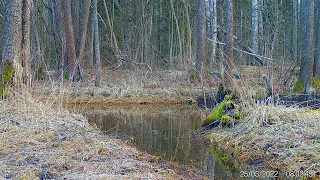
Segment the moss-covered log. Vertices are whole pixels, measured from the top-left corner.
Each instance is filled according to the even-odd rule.
[[[3,97],[5,91],[6,85],[10,83],[12,79],[13,75],[14,77],[15,70],[11,62],[9,61],[8,61],[4,63],[3,69],[3,73],[1,74],[0,85],[0,97]]]
[[[203,121],[202,125],[203,127],[208,125],[217,120],[221,119],[223,124],[227,124],[232,118],[227,114],[227,110],[230,109],[234,109],[236,105],[237,106],[233,100],[235,96],[234,93],[231,93],[231,94],[224,96],[224,100],[219,104],[216,107]]]

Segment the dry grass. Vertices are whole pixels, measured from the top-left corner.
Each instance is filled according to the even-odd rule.
[[[85,82],[75,82],[71,83],[67,81],[64,82],[63,92],[65,97],[87,97],[98,96],[110,98],[127,97],[157,96],[168,96],[172,97],[181,96],[189,96],[195,92],[201,93],[200,83],[196,85],[190,83],[187,71],[171,70],[152,72],[146,72],[123,70],[104,70],[101,76],[101,87],[99,88],[94,87],[94,74],[92,74],[91,70],[87,70]],[[59,84],[55,81],[40,81],[34,84],[33,95],[52,95],[57,96],[59,93]],[[205,89],[209,91],[209,88]]]
[[[92,128],[84,117],[78,114],[69,113],[67,110],[54,107],[51,102],[41,102],[29,96],[25,95],[21,96],[17,95],[14,99],[0,101],[0,179],[4,178],[15,179],[39,179],[46,178],[63,179],[63,178],[72,179],[160,179],[164,178],[171,179],[183,179],[188,178],[203,179],[203,174],[187,166],[180,166],[176,164],[168,162],[158,157],[152,156],[141,152],[120,140],[114,139],[100,134],[99,131]]]
[[[209,138],[219,144],[221,148],[245,162],[256,165],[260,168],[278,169],[282,171],[289,170],[306,170],[319,172],[320,150],[320,112],[308,112],[304,109],[279,107],[251,104],[252,97],[264,96],[266,91],[264,83],[261,78],[262,73],[266,74],[274,81],[274,86],[280,88],[287,93],[294,82],[290,82],[288,87],[283,87],[284,69],[278,68],[247,66],[242,66],[238,68],[242,79],[236,82],[242,98],[248,99],[244,108],[247,116],[232,128],[216,129],[210,132]],[[59,89],[57,82],[47,82],[36,84],[32,95],[45,97],[46,101],[45,104],[37,102],[31,109],[34,119],[25,122],[34,125],[34,121],[41,124],[29,127],[38,128],[37,134],[30,133],[32,146],[44,146],[45,151],[41,151],[41,162],[24,169],[26,174],[34,171],[38,174],[58,174],[57,177],[75,177],[82,178],[86,176],[104,179],[106,175],[110,178],[126,177],[118,175],[124,172],[120,161],[132,160],[137,164],[128,173],[137,177],[161,177],[165,171],[150,172],[150,165],[146,157],[132,148],[112,149],[123,145],[121,141],[109,139],[101,140],[102,136],[95,132],[88,131],[88,127],[81,128],[72,124],[77,123],[88,126],[85,120],[77,121],[73,118],[66,123],[65,117],[71,116],[68,112],[55,110],[48,108],[58,101]],[[105,106],[106,104],[123,105],[127,103],[131,104],[150,103],[154,102],[169,103],[165,101],[174,103],[186,101],[183,97],[192,97],[196,94],[201,94],[202,90],[200,85],[189,83],[187,71],[162,71],[150,73],[135,71],[106,71],[102,76],[102,88],[93,88],[93,78],[89,78],[83,83],[65,83],[63,89],[65,101],[71,104],[94,105]],[[56,150],[57,156],[55,166],[42,159],[48,159],[51,145]],[[25,108],[22,112],[9,110],[11,106],[16,109],[21,104],[10,105],[11,101],[4,107],[8,107],[6,112],[17,112],[13,117],[19,117],[23,114],[27,114]],[[7,119],[3,121],[6,128],[18,128],[17,132],[22,131],[19,127]],[[138,154],[140,155],[122,157],[121,155],[115,156],[113,150],[128,154]],[[9,135],[5,136],[2,132],[0,137],[8,138],[0,143],[15,141]],[[102,158],[99,152],[104,153],[106,148],[107,157],[117,157],[113,160]],[[6,169],[12,165],[7,163],[0,165],[0,169]],[[14,164],[20,157],[27,158],[20,154],[14,156]],[[18,177],[16,171],[10,171],[13,177]],[[4,149],[16,148],[5,144]],[[0,154],[1,160],[5,151],[1,149]],[[55,114],[62,113],[60,121]],[[56,130],[48,129],[53,123]],[[158,162],[157,158],[153,157],[151,162]],[[204,87],[204,90],[210,91],[214,89]],[[17,143],[17,147],[22,146],[24,143]],[[38,135],[45,140],[37,139]],[[52,111],[54,115],[46,115]],[[88,77],[93,77],[88,71]],[[0,171],[0,177],[5,175]],[[65,126],[72,125],[71,129]],[[60,129],[62,134],[51,132],[59,132]],[[21,139],[28,137],[23,135]],[[155,164],[157,170],[159,164]],[[37,153],[30,150],[27,152]],[[75,148],[80,144],[80,148]],[[6,151],[6,156],[10,153]]]
[[[283,172],[288,171],[307,171],[315,173],[320,173],[320,111],[307,111],[306,109],[285,107],[269,105],[255,105],[251,107],[247,107],[247,116],[232,128],[220,128],[214,129],[206,136],[219,144],[219,146],[242,161],[251,164],[255,164],[258,168],[267,169],[277,169]]]

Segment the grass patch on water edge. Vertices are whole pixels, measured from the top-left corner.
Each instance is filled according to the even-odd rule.
[[[206,133],[204,136],[212,141],[213,144],[218,144],[225,152],[238,159],[242,162],[251,165],[255,168],[262,170],[270,169],[279,171],[284,174],[293,171],[301,173],[302,172],[313,174],[315,179],[320,176],[320,111],[308,111],[302,108],[267,105],[254,105],[246,108],[247,116],[231,128],[215,128]]]

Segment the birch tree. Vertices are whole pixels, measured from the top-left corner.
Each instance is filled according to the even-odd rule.
[[[95,86],[98,87],[100,86],[100,54],[99,37],[98,20],[97,4],[97,0],[92,0],[93,18],[92,23],[93,21],[94,37],[94,54],[95,72]]]
[[[259,11],[258,4],[258,0],[253,0],[251,1],[252,5],[252,24],[251,22],[252,26],[252,50],[256,53],[258,54],[259,39],[258,38],[259,22],[258,11],[259,13],[258,9]]]

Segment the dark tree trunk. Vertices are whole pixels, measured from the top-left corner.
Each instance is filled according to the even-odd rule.
[[[5,8],[4,13],[4,26],[3,43],[2,48],[3,46],[1,66],[0,89],[0,97],[2,97],[6,87],[13,77],[13,85],[17,87],[21,84],[22,77],[21,56],[22,29],[21,27],[22,19],[22,1],[18,0],[5,0],[4,5]]]
[[[66,48],[68,49],[69,67],[69,80],[74,80],[74,78],[76,67],[76,58],[75,45],[73,27],[72,23],[71,10],[71,2],[67,0],[68,1],[63,1],[63,3],[61,3],[65,6],[60,7],[63,9],[64,13],[64,24],[65,28],[66,44]]]
[[[318,0],[315,5],[315,35],[315,46],[314,63],[314,70],[313,68],[314,77],[320,78],[320,1]]]
[[[225,73],[224,76],[226,89],[227,89],[231,90],[233,85],[232,80],[235,67],[234,66],[233,45],[234,47],[234,25],[233,6],[233,0],[227,0],[226,7],[227,18],[225,19],[227,20],[226,25],[226,42],[227,44],[226,49],[227,55],[227,59],[224,64],[224,69]]]
[[[77,56],[78,60],[77,64],[79,75],[81,80],[83,80],[83,76],[82,72],[81,67],[83,67],[83,61],[85,46],[85,44],[87,36],[87,31],[89,15],[90,8],[91,2],[91,0],[85,0],[84,9],[81,23],[80,32],[80,42],[78,46]]]
[[[310,94],[311,92],[312,80],[313,75],[314,53],[314,0],[309,0],[311,1],[302,1],[302,5],[301,12],[302,13],[301,22],[302,33],[301,40],[301,62],[300,73],[300,77],[304,83],[303,90],[305,94]]]

